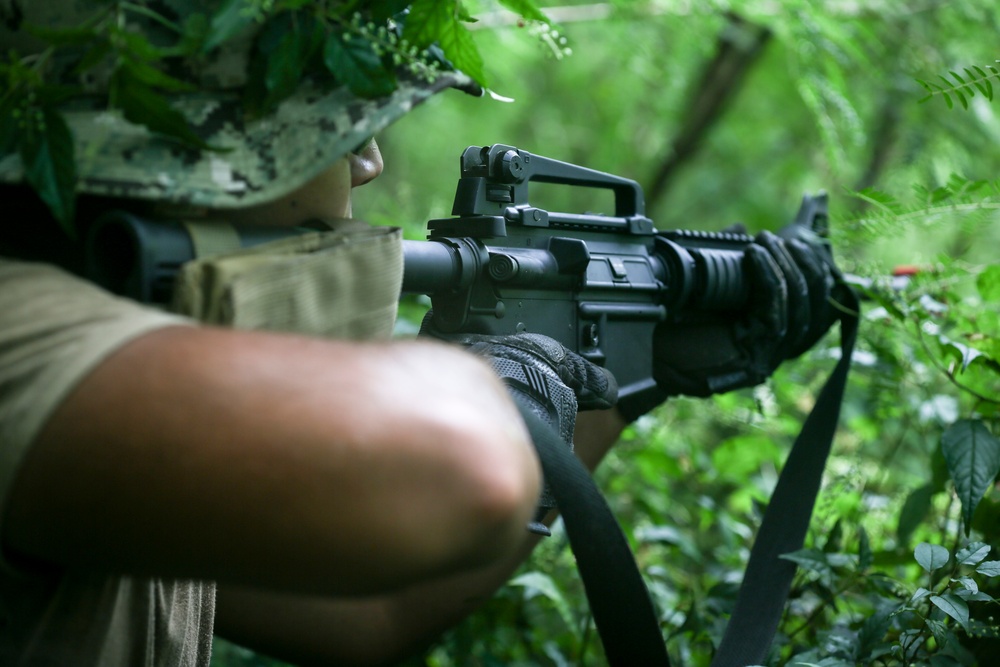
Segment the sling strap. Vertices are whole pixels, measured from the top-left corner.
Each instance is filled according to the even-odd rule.
[[[733,613],[711,667],[742,667],[764,663],[778,626],[796,569],[796,564],[780,556],[802,549],[837,424],[858,328],[859,301],[851,290],[844,290],[843,305],[849,312],[841,316],[841,357],[826,383],[792,448],[766,510],[755,541]]]
[[[796,566],[780,556],[802,548],[837,424],[858,327],[859,304],[856,295],[846,289],[841,320],[841,358],[823,388],[794,445],[782,471],[752,549],[736,606],[711,667],[742,667],[764,663],[782,614]],[[551,429],[526,409],[520,409],[535,444],[548,485],[559,507],[608,662],[613,667],[669,667],[670,663],[656,611],[623,532],[588,471]]]
[[[521,412],[538,452],[545,479],[559,507],[584,586],[590,607],[610,665],[626,667],[669,667],[669,661],[655,609],[626,539],[610,508],[587,470],[555,432],[529,409],[521,407]]]

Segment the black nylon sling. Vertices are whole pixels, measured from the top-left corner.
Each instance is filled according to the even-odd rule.
[[[854,313],[841,316],[841,357],[825,385],[792,448],[767,509],[751,554],[734,611],[711,667],[742,667],[764,663],[782,614],[796,566],[779,556],[802,548],[837,424],[858,327],[858,298],[850,292],[844,298],[843,308]],[[613,667],[669,667],[670,663],[655,609],[623,532],[588,471],[548,426],[526,409],[520,409],[536,446],[547,483],[559,506],[608,662]]]
[[[859,301],[853,291],[845,290],[843,307],[852,312],[841,316],[841,357],[819,396],[791,450],[767,508],[755,541],[733,613],[719,648],[712,662],[712,667],[740,667],[763,664],[778,626],[797,566],[779,556],[802,548],[837,425],[858,328]]]
[[[529,410],[522,407],[521,411],[536,447],[547,484],[559,507],[609,665],[625,667],[669,667],[669,661],[655,609],[623,532],[589,472],[551,428]]]

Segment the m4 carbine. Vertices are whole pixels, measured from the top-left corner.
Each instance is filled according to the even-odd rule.
[[[613,373],[620,386],[620,404],[638,414],[662,400],[652,376],[653,329],[661,322],[737,318],[745,308],[751,287],[743,275],[743,251],[753,238],[741,233],[682,230],[659,231],[645,214],[643,191],[635,181],[533,154],[507,145],[466,148],[461,157],[461,171],[451,217],[428,222],[428,241],[405,241],[403,292],[429,295],[433,306],[427,323],[440,333],[510,334],[524,332],[544,334]],[[148,221],[126,213],[113,212],[97,224],[89,242],[91,277],[111,290],[147,302],[169,301],[173,277],[180,266],[195,257],[195,244],[182,225]],[[614,197],[614,214],[555,213],[532,205],[528,194],[531,182],[610,190]],[[827,230],[826,196],[805,197],[795,221],[822,236]],[[241,243],[248,246],[311,229],[263,229],[237,228]]]

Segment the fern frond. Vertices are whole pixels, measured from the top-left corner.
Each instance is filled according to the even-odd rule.
[[[855,196],[883,211],[890,214],[897,215],[902,212],[902,207],[896,198],[888,193],[871,188],[868,188],[852,194]]]
[[[936,96],[941,97],[949,109],[954,108],[954,102],[952,96],[956,97],[963,108],[968,109],[968,99],[975,97],[977,90],[983,97],[992,102],[994,97],[991,78],[1000,81],[1000,71],[992,65],[987,65],[985,69],[975,65],[963,68],[964,76],[953,70],[947,72],[951,79],[944,75],[937,75],[944,85],[934,82],[916,79],[917,83],[925,89],[928,93],[918,101],[923,103]]]
[[[973,180],[954,174],[946,185],[930,189],[920,185],[913,186],[913,195],[905,204],[891,194],[873,189],[847,193],[869,204],[870,208],[861,216],[845,220],[839,225],[845,232],[854,233],[866,238],[883,237],[897,234],[915,225],[927,226],[960,218],[968,221],[993,220],[1000,211],[1000,181]]]

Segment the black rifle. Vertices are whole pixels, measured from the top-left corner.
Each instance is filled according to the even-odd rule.
[[[742,269],[743,251],[753,238],[741,233],[681,230],[659,231],[645,214],[644,193],[635,181],[529,153],[511,146],[467,147],[461,157],[461,170],[451,218],[430,220],[428,241],[404,241],[404,292],[431,296],[433,328],[444,333],[509,334],[527,332],[545,334],[613,373],[620,386],[620,404],[625,413],[639,414],[663,400],[651,375],[653,329],[658,323],[710,318],[720,320],[737,317],[746,306],[749,288]],[[151,222],[125,213],[111,213],[98,223],[88,245],[91,278],[114,291],[145,302],[167,302],[176,270],[195,256],[195,245],[182,226]],[[614,215],[554,213],[532,205],[528,195],[531,181],[613,191]],[[826,196],[805,197],[795,221],[824,236],[827,224]],[[306,230],[238,228],[241,242],[248,246]]]

